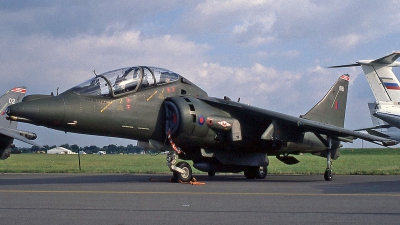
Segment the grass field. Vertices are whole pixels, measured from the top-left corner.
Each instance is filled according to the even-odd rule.
[[[9,159],[0,161],[0,173],[164,173],[166,174],[171,173],[166,165],[166,155],[158,155],[154,156],[148,155],[81,155],[81,171],[79,170],[78,155],[58,155],[36,154],[14,154]],[[341,155],[338,160],[334,160],[332,168],[335,174],[363,174],[386,175],[400,175],[400,150],[394,149],[345,149],[341,151]],[[326,167],[326,159],[309,154],[305,154],[295,157],[301,162],[295,165],[286,165],[277,160],[275,157],[269,157],[270,161],[270,165],[268,168],[268,173],[273,174],[323,174]],[[193,174],[203,173],[193,168]]]

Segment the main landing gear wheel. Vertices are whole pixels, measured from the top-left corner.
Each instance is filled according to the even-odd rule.
[[[332,170],[327,169],[324,174],[324,179],[327,181],[331,181],[333,176],[332,174]]]
[[[189,164],[185,162],[180,162],[176,164],[176,167],[178,167],[183,170],[183,173],[182,173],[175,171],[173,173],[174,179],[177,180],[181,180],[183,182],[189,182],[191,181],[193,177],[192,176],[192,170]]]
[[[258,170],[255,177],[257,179],[264,179],[267,175],[267,166],[260,166],[258,169]]]
[[[216,172],[214,171],[210,171],[209,173],[208,171],[208,176],[212,177],[215,176]]]
[[[253,178],[260,179],[264,179],[267,175],[267,166],[251,166],[244,170],[244,174],[247,179],[255,179]]]

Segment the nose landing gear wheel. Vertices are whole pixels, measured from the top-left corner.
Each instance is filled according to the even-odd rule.
[[[216,172],[214,171],[210,171],[209,173],[208,171],[208,176],[212,177],[215,176]]]
[[[189,164],[185,162],[180,162],[176,164],[176,167],[178,167],[184,171],[184,173],[181,173],[174,171],[173,174],[175,180],[181,180],[183,182],[189,182],[191,181],[193,177],[192,174],[192,170]]]

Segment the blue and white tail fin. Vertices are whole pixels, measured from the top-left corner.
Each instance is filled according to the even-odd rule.
[[[331,68],[346,67],[357,66],[361,66],[377,102],[400,102],[400,82],[392,71],[392,67],[396,67],[400,66],[400,62],[396,61],[400,56],[400,52],[395,52],[393,53],[378,59],[374,60],[362,60],[358,61],[354,64],[336,66],[328,67]]]

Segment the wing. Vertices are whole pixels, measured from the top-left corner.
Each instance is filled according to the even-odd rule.
[[[12,131],[8,129],[2,128],[0,126],[0,134],[2,134],[9,137],[14,138],[23,142],[42,148],[42,146],[22,136],[17,133]]]
[[[259,123],[270,123],[273,121],[277,121],[280,123],[285,124],[286,129],[293,129],[302,132],[312,132],[318,136],[323,135],[327,135],[334,139],[347,142],[351,142],[355,139],[358,138],[378,144],[377,142],[381,142],[383,146],[398,144],[390,139],[385,138],[372,135],[350,130],[336,126],[331,125],[302,118],[296,117],[273,111],[247,105],[227,100],[212,98],[202,98],[201,100],[210,105],[233,114],[237,117],[243,116],[257,118]]]

